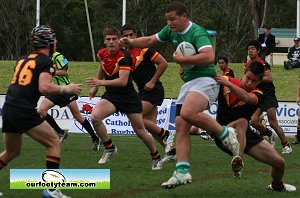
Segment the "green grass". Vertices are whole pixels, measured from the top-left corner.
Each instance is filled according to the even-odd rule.
[[[274,81],[276,88],[276,94],[279,100],[295,101],[296,97],[296,92],[298,84],[298,79],[299,73],[298,69],[290,70],[284,70],[283,67],[284,66],[276,65],[272,67],[272,73]],[[90,89],[85,82],[86,77],[94,77],[97,75],[97,71],[99,64],[98,62],[70,62],[69,72],[72,82],[81,83],[83,87],[81,95],[83,96],[87,96]],[[165,98],[177,98],[180,88],[183,83],[179,76],[179,66],[173,63],[169,63],[169,65],[161,80],[163,82],[165,89]],[[0,94],[5,94],[10,81],[12,77],[15,61],[0,61]],[[242,77],[243,71],[243,63],[236,63],[234,64],[230,64],[230,67],[234,70],[236,77]],[[103,88],[99,90],[98,95],[101,96],[104,90]],[[216,67],[217,72],[220,73],[219,67]]]
[[[161,183],[167,180],[171,176],[175,166],[175,162],[165,164],[162,171],[152,171],[150,155],[148,150],[141,140],[132,135],[126,136],[121,136],[113,135],[112,139],[118,148],[118,154],[105,165],[100,165],[97,163],[102,154],[103,148],[100,153],[96,153],[91,150],[90,139],[87,134],[71,134],[68,139],[64,142],[62,149],[61,168],[68,169],[111,169],[111,179],[110,190],[62,190],[68,195],[74,198],[122,197],[126,198],[133,197],[149,198],[150,197],[260,197],[299,197],[299,192],[293,193],[278,193],[266,191],[266,186],[271,182],[269,166],[259,163],[248,156],[245,156],[245,167],[241,179],[233,179],[230,166],[231,157],[225,154],[217,148],[212,141],[207,141],[203,140],[198,136],[192,136],[191,171],[193,178],[193,182],[191,185],[181,186],[175,189],[167,190],[160,187]],[[9,169],[36,168],[38,169],[45,168],[45,161],[46,149],[25,135],[22,150],[22,154],[1,171],[0,190],[5,193],[5,197],[41,197],[41,190],[9,190]],[[293,154],[285,155],[286,167],[284,181],[297,187],[300,188],[300,163],[299,159],[300,151],[300,146],[293,146]],[[275,149],[281,153],[281,148],[278,141]],[[3,150],[3,144],[0,144],[0,150]],[[0,141],[4,141],[1,136]],[[163,154],[162,148],[159,148]]]

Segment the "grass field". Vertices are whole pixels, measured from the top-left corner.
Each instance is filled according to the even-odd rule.
[[[175,167],[175,162],[170,162],[165,164],[162,171],[152,171],[150,157],[147,149],[139,139],[133,135],[125,136],[112,136],[112,139],[118,148],[118,155],[105,165],[100,165],[97,163],[102,154],[103,148],[100,153],[96,153],[91,150],[90,140],[87,134],[70,134],[69,138],[63,143],[61,163],[61,168],[68,169],[111,169],[111,190],[64,190],[64,193],[74,198],[100,198],[110,197],[119,198],[140,197],[144,198],[157,197],[266,197],[299,197],[300,179],[300,163],[299,159],[300,151],[300,146],[293,146],[293,154],[284,155],[286,162],[286,169],[284,181],[294,185],[298,188],[298,192],[292,193],[279,193],[266,191],[266,187],[271,182],[268,165],[259,163],[248,156],[245,156],[245,167],[241,179],[234,179],[231,172],[230,163],[231,157],[222,152],[214,145],[213,141],[202,140],[199,136],[192,136],[191,173],[193,177],[193,181],[190,185],[178,187],[170,190],[163,189],[159,186],[170,177]],[[0,190],[5,193],[5,197],[41,197],[41,190],[9,190],[9,169],[30,168],[45,168],[45,150],[42,146],[25,136],[23,145],[22,154],[1,171]],[[282,152],[277,140],[276,151]],[[0,144],[0,150],[3,150],[3,144]],[[1,136],[0,141],[4,141]],[[159,146],[160,151],[163,152]]]
[[[274,83],[276,87],[276,94],[279,100],[286,101],[295,101],[297,91],[298,81],[300,70],[296,69],[292,70],[286,70],[280,65],[275,65],[271,68],[272,72]],[[97,74],[98,62],[70,62],[69,71],[70,76],[72,82],[80,83],[83,85],[82,96],[87,96],[90,89],[85,82],[86,77],[95,77]],[[179,76],[179,66],[173,63],[169,63],[167,70],[162,77],[161,80],[163,82],[165,89],[165,98],[177,98],[178,93],[180,88],[183,83]],[[0,94],[6,94],[7,88],[12,77],[15,61],[0,61]],[[230,64],[230,67],[234,70],[236,77],[241,77],[243,73],[243,63],[236,63],[234,64]],[[99,89],[98,95],[101,96],[103,92],[103,89]],[[216,67],[217,72],[220,73],[219,67]]]

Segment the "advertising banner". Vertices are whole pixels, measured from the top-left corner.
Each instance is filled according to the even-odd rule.
[[[286,135],[295,135],[297,130],[298,117],[299,113],[299,106],[294,102],[279,102],[279,106],[276,111],[279,125],[282,127]],[[86,133],[85,129],[74,118],[68,107],[61,108],[56,106],[51,109],[48,112],[56,121],[63,129],[67,129],[71,132],[80,133]],[[158,111],[157,124],[161,127],[170,130],[175,130],[176,101],[175,99],[165,99],[162,105],[158,107]],[[109,133],[114,134],[134,134],[130,122],[125,114],[118,113],[114,113],[103,121]],[[100,97],[96,97],[92,99],[88,97],[79,97],[77,101],[78,106],[82,115],[87,118],[87,120],[91,121],[91,113],[95,105],[100,99]],[[209,109],[205,111],[207,114],[215,118],[218,105],[217,101],[216,103],[213,103]],[[2,128],[2,108],[5,99],[5,95],[0,95],[0,128]],[[267,121],[267,125],[269,128],[269,124],[266,114],[264,119]],[[43,98],[41,97],[39,104]]]

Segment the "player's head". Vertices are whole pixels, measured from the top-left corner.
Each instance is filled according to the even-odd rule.
[[[121,35],[118,29],[113,26],[107,26],[103,31],[103,35],[104,43],[109,51],[115,51],[119,49],[119,45],[118,43],[121,36]]]
[[[227,68],[228,66],[228,61],[229,63],[228,58],[221,56],[219,57],[218,58],[218,64],[221,70],[223,70]]]
[[[125,37],[132,38],[136,38],[136,32],[132,24],[126,23],[128,24],[123,25],[121,29],[122,36]]]
[[[244,88],[244,89],[249,91],[254,89],[262,80],[265,72],[265,69],[263,64],[257,61],[254,61],[249,64],[245,71],[245,74],[243,78],[241,83]]]
[[[31,32],[31,41],[32,45],[35,49],[46,48],[53,48],[54,42],[55,33],[54,32],[49,26],[42,25],[34,28],[33,29]]]
[[[165,16],[167,20],[167,24],[171,29],[171,31],[176,32],[180,32],[184,31],[189,24],[189,17],[186,6],[182,3],[178,1],[172,1],[167,7],[165,11]]]
[[[256,59],[257,55],[258,57],[261,51],[261,43],[260,45],[259,41],[255,40],[250,40],[246,47],[246,50],[251,60],[252,59]]]

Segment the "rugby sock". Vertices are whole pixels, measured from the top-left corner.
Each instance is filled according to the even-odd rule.
[[[300,140],[300,127],[298,128],[297,126],[297,133],[296,137],[299,142]],[[298,120],[298,123],[300,123],[300,120]]]
[[[97,137],[91,125],[87,119],[85,119],[83,123],[80,124],[86,129],[87,133],[88,132],[92,139],[92,141],[98,141],[99,138]]]
[[[185,174],[189,172],[190,164],[189,162],[177,162],[176,165],[176,172],[178,173]]]
[[[265,133],[265,135],[269,136],[268,137],[272,136],[272,131],[270,129],[266,128]]]
[[[50,125],[58,134],[64,134],[64,130],[60,128],[56,122],[53,117],[48,114],[47,114],[45,118],[44,118]]]
[[[224,140],[229,134],[229,130],[228,132],[227,126],[222,126],[222,130],[220,134],[217,134],[217,137],[222,140]]]
[[[282,147],[289,146],[289,142],[287,140],[285,141],[287,142],[281,143]]]
[[[284,188],[283,182],[277,184],[273,182],[272,183],[272,188],[277,191],[282,191]]]
[[[103,142],[103,144],[105,147],[105,149],[114,149],[115,147],[113,144],[111,139],[107,140],[109,141]]]
[[[160,157],[160,155],[158,151],[153,152],[155,153],[151,153],[152,160],[153,159],[159,159]]]
[[[159,135],[162,139],[167,136],[169,135],[169,131],[162,128],[161,129],[161,130],[159,134]]]
[[[0,170],[4,168],[7,164],[0,159]]]
[[[46,168],[49,169],[58,169],[60,164],[60,158],[58,157],[51,156],[47,155],[46,160]]]

